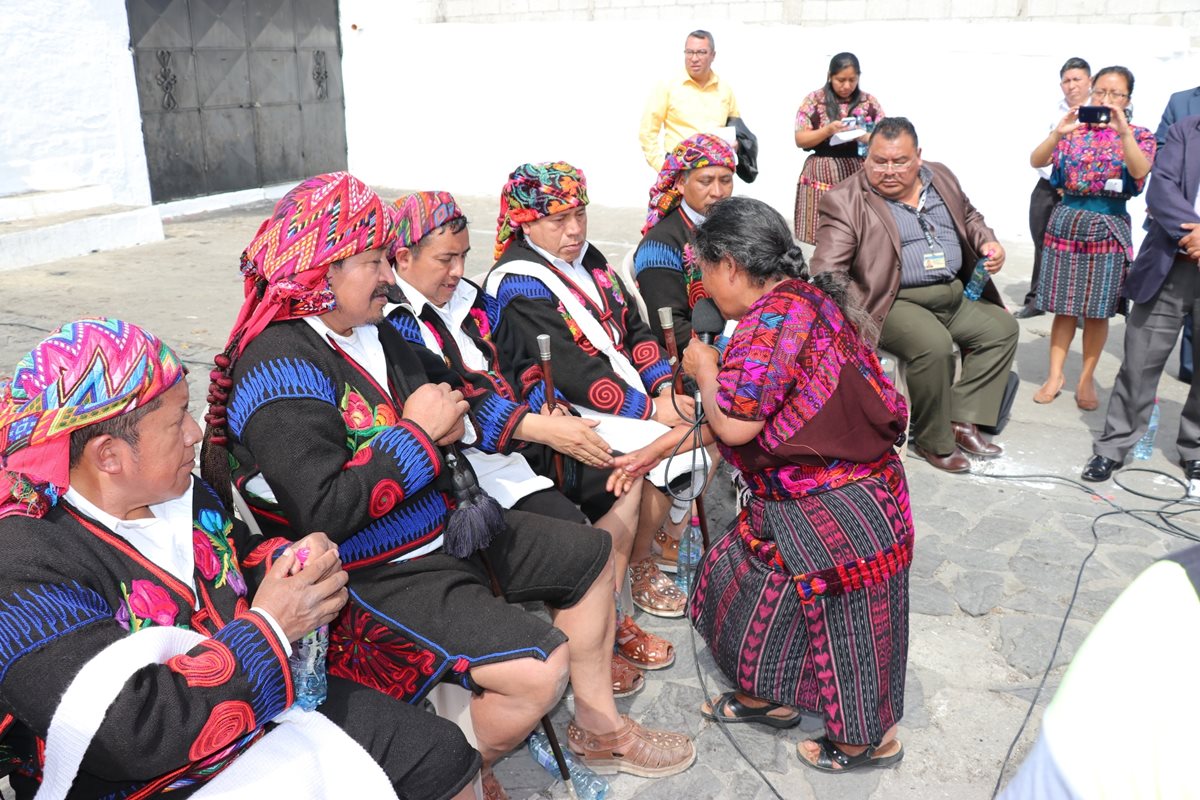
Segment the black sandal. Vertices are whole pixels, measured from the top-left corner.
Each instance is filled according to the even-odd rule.
[[[702,711],[702,716],[713,721],[723,723],[732,723],[755,722],[779,729],[793,728],[801,722],[801,714],[793,708],[782,704],[770,703],[762,707],[754,707],[746,705],[737,698],[736,692],[722,693],[715,701],[710,701],[711,711]],[[794,716],[786,718],[772,716],[769,712],[782,708],[792,708]]]
[[[799,756],[802,762],[816,770],[829,773],[847,772],[857,768],[880,768],[892,766],[900,761],[904,754],[903,745],[898,742],[899,748],[896,753],[888,756],[874,757],[879,747],[870,744],[862,753],[852,756],[839,749],[827,736],[827,735],[811,740],[821,748],[816,761],[812,761],[798,748]]]

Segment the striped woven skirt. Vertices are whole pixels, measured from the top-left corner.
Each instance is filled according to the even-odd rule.
[[[1111,318],[1117,311],[1124,280],[1133,254],[1129,216],[1124,214],[1110,214],[1070,207],[1060,202],[1054,209],[1046,229],[1036,302],[1037,307],[1055,314],[1093,318]]]
[[[862,168],[863,161],[855,157],[839,157],[810,155],[805,161],[798,181],[795,205],[794,224],[795,234],[798,239],[809,244],[815,244],[818,216],[818,206],[822,195],[842,180],[853,175]]]
[[[754,498],[704,558],[688,610],[695,628],[708,644],[718,665],[737,689],[754,696],[794,706],[821,717],[832,740],[857,744],[877,743],[903,713],[908,641],[908,570],[912,554],[913,530],[905,475],[897,457],[872,477],[839,488],[783,502]]]

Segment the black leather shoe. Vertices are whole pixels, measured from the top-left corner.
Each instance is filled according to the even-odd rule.
[[[1185,460],[1181,462],[1183,469],[1185,479],[1189,481],[1197,479],[1200,479],[1200,460]]]
[[[1030,305],[1025,305],[1013,313],[1013,317],[1019,319],[1026,319],[1043,315],[1047,312]]]
[[[965,452],[979,457],[990,458],[999,456],[1003,454],[1003,448],[986,440],[974,423],[952,422],[952,428],[956,442],[959,448]]]
[[[1093,455],[1086,465],[1081,474],[1082,480],[1090,482],[1102,482],[1109,479],[1113,471],[1121,467],[1123,463],[1100,455]]]
[[[909,446],[914,456],[926,461],[936,468],[951,473],[964,473],[970,471],[970,460],[956,447],[950,454],[942,456],[924,450],[913,441]]]

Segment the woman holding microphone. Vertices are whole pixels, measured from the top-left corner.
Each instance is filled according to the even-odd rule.
[[[704,414],[725,459],[741,471],[751,497],[729,530],[713,544],[700,565],[689,607],[690,618],[735,689],[705,703],[704,716],[726,723],[757,722],[779,728],[793,727],[804,710],[825,720],[825,736],[799,744],[800,759],[815,769],[831,771],[895,764],[904,754],[894,728],[902,715],[908,638],[908,569],[912,554],[913,532],[905,474],[895,448],[908,424],[905,402],[884,375],[863,330],[870,320],[850,299],[846,276],[831,272],[806,283],[804,259],[784,219],[766,204],[743,196],[718,201],[694,236],[705,285],[725,317],[740,319],[723,355],[694,338],[683,355],[683,367],[699,384]],[[647,460],[632,453],[628,462]]]

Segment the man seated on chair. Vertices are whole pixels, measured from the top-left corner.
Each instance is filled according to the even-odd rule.
[[[736,160],[732,149],[721,138],[700,132],[680,142],[664,160],[658,178],[651,189],[647,218],[642,230],[643,237],[634,254],[634,270],[638,286],[650,317],[650,326],[665,346],[665,337],[656,311],[665,307],[671,308],[676,341],[681,352],[692,336],[691,311],[697,301],[708,295],[703,286],[691,243],[693,229],[704,221],[707,209],[711,204],[732,194]]]
[[[17,364],[12,380],[0,384],[0,532],[5,542],[5,567],[0,573],[0,722],[19,764],[10,781],[21,798],[53,785],[72,798],[190,796],[232,764],[231,775],[272,745],[266,726],[294,702],[294,688],[287,658],[292,642],[333,619],[346,601],[346,580],[337,549],[323,533],[310,533],[297,543],[256,537],[220,503],[210,487],[191,475],[200,429],[188,413],[188,388],[178,356],[158,338],[134,325],[111,318],[71,322],[51,334]],[[456,725],[342,678],[330,676],[327,700],[316,709],[362,746],[366,771],[372,756],[401,797],[464,797],[481,761]],[[151,643],[186,633],[190,645],[147,657]],[[303,776],[321,768],[300,756],[280,767]],[[323,777],[347,790],[363,785],[357,775]],[[246,784],[249,795],[270,789]]]
[[[612,535],[616,581],[624,581],[641,501],[641,482],[618,499],[603,486],[613,462],[609,446],[592,429],[599,423],[566,413],[566,403],[558,391],[554,410],[545,402],[543,386],[533,387],[524,401],[512,387],[492,339],[488,309],[495,301],[463,275],[470,241],[466,218],[451,194],[444,192],[416,192],[398,200],[392,210],[399,219],[397,239],[389,248],[389,259],[396,268],[400,302],[387,319],[410,343],[443,358],[462,380],[476,435],[466,455],[484,488],[505,507],[595,526]],[[675,658],[670,642],[642,630],[627,613],[618,615],[617,650],[611,659],[614,696],[634,694],[644,683],[640,668],[657,669],[669,666]],[[572,482],[570,499],[545,476],[554,474],[554,452],[578,462],[588,479]],[[592,491],[585,497],[581,489],[584,482]]]
[[[694,413],[692,398],[672,394],[671,373],[664,350],[634,308],[626,303],[624,287],[602,253],[587,242],[587,192],[584,174],[565,162],[522,164],[512,173],[502,192],[494,264],[485,288],[497,300],[496,346],[524,393],[541,384],[541,364],[535,338],[542,333],[551,337],[554,385],[578,411],[603,421],[597,431],[615,448],[626,452],[645,446]],[[645,487],[631,558],[631,586],[634,603],[648,613],[668,617],[682,616],[687,598],[660,570],[651,551],[656,540],[661,551],[676,548],[682,521],[675,523],[675,535],[660,529],[672,504],[664,490]],[[672,466],[692,465],[687,454]],[[660,473],[652,481],[663,488],[666,476]],[[634,441],[620,441],[612,437],[621,432]],[[639,425],[647,419],[661,424]]]
[[[418,701],[439,681],[452,680],[476,691],[470,712],[483,763],[483,783],[490,797],[505,797],[490,768],[498,758],[522,742],[542,715],[558,702],[569,676],[573,685],[576,715],[568,730],[570,745],[591,767],[655,777],[682,771],[694,760],[694,747],[683,735],[649,731],[618,714],[613,700],[609,661],[614,635],[613,581],[610,536],[596,529],[516,511],[499,512],[479,496],[469,463],[458,448],[468,404],[446,381],[460,382],[441,361],[413,348],[383,317],[395,275],[385,256],[395,237],[395,221],[375,192],[346,172],[308,178],[284,196],[243,255],[247,298],[214,375],[204,467],[216,474],[232,465],[233,477],[265,529],[296,540],[313,528],[327,531],[350,572],[349,601],[330,633],[330,672],[411,703]],[[493,594],[493,585],[513,603],[542,600],[550,607],[554,626]]]
[[[964,452],[981,457],[999,457],[1003,448],[984,439],[976,425],[992,426],[997,422],[1020,331],[989,278],[977,303],[962,294],[980,256],[990,274],[1002,268],[1006,254],[981,214],[968,200],[954,174],[944,165],[921,160],[915,128],[905,117],[890,117],[878,123],[870,139],[865,168],[827,192],[820,202],[816,248],[810,267],[813,273],[834,270],[848,271],[879,331],[877,343],[906,363],[910,399],[912,452],[941,471],[968,472],[971,464]],[[955,381],[955,344],[964,352],[960,377]]]

